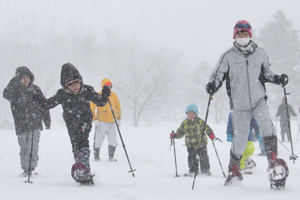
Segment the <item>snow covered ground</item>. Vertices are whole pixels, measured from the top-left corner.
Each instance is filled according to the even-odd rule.
[[[267,162],[265,157],[255,156],[259,153],[258,142],[255,143],[256,150],[252,158],[256,161],[257,165],[252,175],[244,175],[244,180],[241,187],[227,187],[223,186],[224,181],[223,174],[211,142],[208,145],[212,176],[197,176],[194,190],[192,190],[193,178],[183,177],[184,173],[188,171],[187,162],[187,152],[184,143],[184,139],[176,140],[176,148],[179,177],[175,177],[175,168],[173,146],[170,152],[170,144],[169,133],[179,127],[180,121],[175,122],[159,122],[150,127],[145,126],[134,128],[123,122],[121,129],[122,134],[133,169],[136,169],[134,178],[128,171],[130,170],[120,139],[115,156],[119,162],[108,162],[107,140],[101,151],[101,162],[96,162],[91,159],[92,172],[96,173],[93,186],[81,186],[72,179],[70,173],[71,167],[74,162],[69,139],[66,129],[58,129],[44,130],[41,135],[39,164],[36,170],[41,175],[32,179],[32,184],[24,183],[27,178],[17,176],[22,172],[19,163],[19,149],[14,130],[1,130],[0,150],[0,200],[34,200],[70,199],[75,200],[90,199],[113,200],[152,200],[203,199],[219,200],[250,199],[279,200],[286,199],[290,200],[299,199],[300,193],[300,158],[294,163],[289,160],[290,153],[279,143],[279,157],[285,159],[290,170],[285,191],[270,191],[267,175]],[[226,140],[226,123],[219,125],[211,125],[216,134],[223,142],[215,142],[224,171],[227,176],[230,144]],[[292,125],[295,154],[300,156],[300,142],[296,142],[297,134],[297,123],[293,120]],[[93,130],[90,137],[90,144],[92,144]],[[290,144],[284,143],[290,150]]]

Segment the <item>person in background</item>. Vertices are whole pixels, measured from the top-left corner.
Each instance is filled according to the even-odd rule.
[[[280,117],[281,136],[281,142],[285,142],[285,135],[287,135],[287,141],[290,142],[291,140],[291,138],[288,124],[290,119],[290,116],[296,117],[297,115],[290,104],[288,104],[289,119],[288,120],[287,110],[286,106],[285,97],[284,97],[281,104],[279,106],[276,115],[276,117]]]
[[[109,161],[118,161],[114,157],[115,151],[118,144],[117,142],[115,121],[109,104],[107,104],[103,107],[96,107],[98,106],[91,101],[90,106],[93,116],[93,121],[96,127],[95,129],[94,142],[94,157],[95,161],[100,161],[100,149],[102,145],[106,135],[108,139],[108,145]],[[110,102],[119,127],[121,126],[121,108],[119,100],[117,94],[112,91],[109,100]],[[113,86],[111,82],[108,78],[104,78],[101,83],[102,88],[107,86],[111,90]],[[99,94],[103,93],[100,90]],[[97,110],[97,112],[94,111]]]
[[[41,90],[38,86],[33,84],[34,80],[34,75],[27,67],[23,66],[17,68],[15,75],[11,80],[3,92],[3,97],[9,101],[10,101],[11,109],[14,120],[16,134],[18,138],[18,142],[20,147],[20,155],[21,167],[23,171],[20,176],[26,176],[30,173],[35,175],[38,174],[35,170],[38,164],[39,157],[38,155],[40,136],[40,134],[43,129],[42,120],[47,128],[45,129],[50,129],[51,124],[51,120],[49,110],[42,108],[38,102],[34,100],[34,96],[37,94],[41,96],[41,98],[45,98]],[[30,154],[32,153],[31,158],[30,162]]]
[[[214,140],[215,136],[212,129],[206,124],[206,127],[204,131],[204,121],[198,117],[198,107],[194,104],[190,104],[186,109],[185,114],[186,112],[187,118],[181,124],[179,128],[177,129],[177,133],[170,133],[170,140],[175,138],[179,139],[185,136],[185,143],[187,148],[188,154],[188,160],[189,172],[184,175],[187,176],[193,176],[193,173],[199,174],[199,165],[197,157],[198,155],[200,159],[200,166],[201,174],[206,174],[204,175],[211,176],[209,158],[207,152],[207,138],[206,133],[210,139]]]

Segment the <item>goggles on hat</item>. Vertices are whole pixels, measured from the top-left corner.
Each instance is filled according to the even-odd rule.
[[[109,86],[112,85],[111,82],[107,82],[106,81],[105,86]]]
[[[236,24],[234,28],[242,28],[251,29],[253,28],[249,25],[251,24],[245,24],[239,23],[241,24]]]

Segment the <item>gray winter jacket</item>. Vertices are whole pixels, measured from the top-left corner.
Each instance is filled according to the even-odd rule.
[[[251,41],[252,51],[246,55],[242,52],[235,46],[234,46],[222,54],[213,73],[212,74],[209,82],[214,82],[218,90],[221,86],[223,81],[226,80],[227,93],[230,99],[230,103],[231,109],[244,110],[253,109],[258,102],[265,97],[265,82],[274,82],[274,76],[277,76],[269,69],[270,63],[268,57],[266,53],[263,49],[258,47],[255,43]]]

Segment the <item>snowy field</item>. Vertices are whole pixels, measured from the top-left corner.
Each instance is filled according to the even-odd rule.
[[[166,122],[154,123],[152,127],[144,126],[134,128],[123,122],[121,129],[122,134],[133,169],[136,169],[134,178],[129,172],[129,166],[120,140],[115,156],[119,162],[108,162],[107,140],[101,151],[101,162],[96,162],[91,158],[92,171],[96,174],[93,186],[81,186],[72,179],[70,173],[71,167],[74,162],[69,139],[66,129],[58,129],[44,130],[41,135],[40,146],[40,158],[37,170],[41,176],[32,178],[33,184],[24,183],[27,178],[17,176],[22,172],[19,163],[19,149],[14,130],[1,130],[0,150],[0,161],[1,165],[0,176],[0,200],[39,200],[68,199],[77,200],[90,199],[113,200],[160,200],[203,199],[220,200],[249,199],[280,200],[284,199],[293,200],[299,199],[300,193],[300,158],[294,163],[288,159],[291,154],[279,143],[279,157],[285,159],[290,170],[285,191],[270,191],[267,173],[267,162],[266,157],[255,156],[259,153],[258,142],[255,143],[256,150],[252,158],[258,163],[252,175],[245,175],[241,187],[227,187],[223,186],[224,181],[223,174],[211,142],[209,142],[208,147],[212,176],[197,176],[194,190],[192,190],[193,178],[182,176],[188,171],[187,160],[187,152],[184,143],[184,139],[176,140],[176,148],[179,177],[175,177],[175,168],[173,146],[170,152],[170,144],[169,133],[179,127],[181,121],[176,122]],[[226,176],[229,157],[230,144],[226,140],[226,123],[219,125],[211,125],[217,137],[221,139],[223,143],[216,141],[215,143]],[[293,120],[292,125],[295,155],[300,155],[300,142],[296,142],[297,134],[297,123]],[[92,145],[92,138],[94,130],[91,131],[90,144]],[[283,143],[290,149],[290,143]]]

